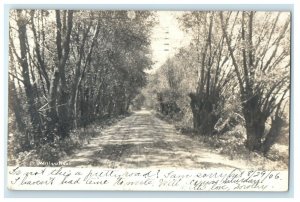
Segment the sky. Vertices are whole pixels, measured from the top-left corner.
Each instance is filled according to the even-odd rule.
[[[173,56],[177,51],[181,47],[185,46],[189,44],[190,40],[187,33],[186,33],[180,29],[179,24],[176,18],[182,15],[184,13],[180,11],[175,12],[173,11],[158,11],[157,14],[159,23],[153,28],[151,39],[151,43],[153,62],[155,63],[152,68],[153,69],[146,71],[149,73],[154,73],[168,58]]]

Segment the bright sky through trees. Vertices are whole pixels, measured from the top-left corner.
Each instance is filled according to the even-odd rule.
[[[179,48],[188,45],[190,41],[190,37],[180,29],[179,24],[176,18],[182,15],[184,12],[165,11],[157,12],[158,21],[159,21],[157,25],[153,28],[151,40],[151,45],[153,52],[153,60],[154,64],[152,69],[146,72],[152,73],[156,71],[159,67],[163,65],[166,60],[174,55]]]

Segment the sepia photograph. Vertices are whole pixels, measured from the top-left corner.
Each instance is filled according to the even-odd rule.
[[[64,179],[59,182],[63,189],[80,189],[70,187],[81,183],[97,185],[96,189],[109,184],[109,189],[135,190],[138,185],[144,190],[243,191],[288,191],[290,128],[291,13],[284,11],[225,10],[219,11],[99,10],[69,10],[11,9],[9,13],[8,122],[7,162],[9,169],[8,185],[14,189],[22,189],[23,185],[34,187],[38,185],[51,186],[61,175]],[[111,184],[108,178],[117,178]],[[154,177],[160,179],[155,185]],[[40,175],[39,181],[32,179]],[[19,177],[24,172],[24,178]]]

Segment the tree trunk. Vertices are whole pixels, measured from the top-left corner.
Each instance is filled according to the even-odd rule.
[[[86,42],[87,37],[89,32],[92,25],[92,20],[84,33],[82,37],[84,39],[82,39],[78,53],[78,57],[76,63],[76,68],[71,91],[70,106],[70,118],[73,119],[74,124],[73,122],[75,128],[77,128],[77,103],[76,105],[78,98],[78,90],[80,82],[81,75],[81,71],[80,70],[82,65],[82,61],[84,54],[84,49]]]
[[[250,151],[256,151],[254,150],[260,151],[261,149],[262,144],[261,140],[263,136],[265,128],[265,123],[267,119],[267,115],[266,117],[263,112],[260,111],[259,103],[259,97],[258,95],[254,96],[249,96],[248,94],[248,97],[252,97],[243,103],[243,112],[245,120],[246,126],[247,137],[246,146]]]
[[[62,45],[62,28],[60,16],[60,11],[56,11],[56,15],[57,31],[56,40],[58,59],[58,63],[54,70],[51,78],[49,94],[48,98],[49,104],[49,116],[47,132],[49,140],[53,142],[54,140],[54,135],[57,134],[62,138],[65,138],[68,134],[69,127],[68,108],[68,95],[66,83],[65,70],[66,61],[67,61],[70,49],[70,38],[72,27],[73,11],[68,11],[68,29]],[[58,92],[59,81],[61,81],[61,90],[59,95]]]
[[[28,106],[28,110],[30,117],[32,125],[33,130],[32,132],[34,136],[34,140],[35,146],[38,146],[42,135],[41,123],[39,115],[36,107],[34,103],[35,103],[34,95],[32,85],[30,79],[30,75],[28,62],[27,57],[26,40],[27,36],[26,29],[27,22],[26,21],[22,15],[22,11],[18,11],[18,18],[17,22],[18,28],[20,47],[20,52],[21,54],[19,58],[19,62],[22,68],[22,70],[23,82],[27,99]]]
[[[217,122],[218,118],[217,117],[214,113],[213,105],[213,101],[209,98],[206,98],[208,97],[202,99],[199,95],[191,93],[189,95],[191,99],[190,103],[193,115],[193,119],[194,129],[198,131],[203,135],[210,135],[213,133],[214,127]]]
[[[190,103],[193,115],[193,126],[195,130],[199,130],[202,124],[201,123],[200,110],[201,106],[199,106],[199,100],[195,94],[190,93],[189,95],[191,99],[191,102]]]
[[[57,131],[56,132],[57,128],[58,116],[56,108],[57,92],[58,85],[59,81],[59,73],[57,68],[56,68],[52,75],[50,84],[50,88],[48,97],[48,101],[49,109],[48,114],[47,133],[47,140],[50,140],[48,141],[53,142],[54,140],[54,136]]]
[[[270,130],[266,136],[266,137],[263,143],[262,148],[263,153],[266,155],[281,133],[282,132],[282,128],[284,124],[285,123],[283,119],[277,115],[272,120],[272,122]]]
[[[59,125],[59,131],[58,131],[61,138],[63,139],[69,135],[68,131],[70,130],[69,111],[68,102],[69,94],[67,90],[67,85],[65,72],[67,59],[68,59],[70,50],[70,39],[73,23],[73,11],[67,11],[68,15],[66,20],[66,12],[63,13],[65,13],[63,23],[64,25],[62,30],[60,19],[59,11],[56,11],[57,15],[58,32],[57,41],[58,49],[58,58],[59,64],[58,66],[61,84],[60,95],[58,102],[59,104],[58,108],[59,122],[58,127]],[[63,49],[59,49],[62,39],[61,41],[61,36],[59,33],[64,33],[65,37],[62,46]]]
[[[22,149],[25,151],[29,151],[27,150],[33,149],[32,146],[30,137],[29,133],[30,134],[23,120],[22,121],[23,114],[22,116],[23,111],[20,101],[18,97],[16,88],[14,82],[14,80],[10,80],[9,85],[9,105],[13,105],[8,107],[13,111],[15,116],[17,129],[21,132],[24,133],[24,141],[22,141]]]
[[[251,120],[246,119],[246,130],[247,134],[246,147],[251,151],[260,151],[261,147],[261,136],[263,135],[264,131],[261,126],[262,123],[255,122],[255,121],[251,119]]]

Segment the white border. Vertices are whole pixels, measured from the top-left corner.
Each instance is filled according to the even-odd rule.
[[[293,4],[294,6],[294,55],[294,69],[293,69],[295,77],[294,82],[294,109],[293,113],[295,118],[291,121],[295,123],[294,128],[294,152],[293,150],[295,160],[294,165],[294,176],[290,176],[295,179],[294,181],[294,198],[288,198],[284,199],[280,198],[275,199],[269,198],[255,199],[247,198],[242,199],[243,201],[299,201],[300,190],[299,189],[299,178],[300,180],[299,171],[299,144],[300,140],[299,135],[299,119],[298,115],[299,109],[299,83],[298,74],[300,77],[299,62],[299,30],[300,20],[299,13],[299,5],[300,1],[296,0],[244,0],[242,4],[257,4],[259,9],[259,4]],[[4,29],[3,31],[4,23],[4,4],[85,4],[117,4],[141,4],[194,4],[198,3],[207,4],[241,4],[241,0],[229,0],[225,1],[219,0],[196,0],[198,1],[186,0],[182,1],[178,0],[145,0],[141,1],[137,0],[129,0],[125,1],[119,0],[83,0],[62,1],[60,0],[26,0],[26,2],[21,0],[3,0],[1,3],[1,7],[0,11],[1,15],[1,32],[0,45],[1,43],[0,61],[4,62],[4,51],[3,47],[4,43]],[[5,126],[4,119],[2,118],[6,116],[7,102],[7,96],[5,93],[7,92],[2,82],[0,94],[2,99],[0,99],[1,104],[0,111],[2,119],[0,123],[0,127],[3,135]],[[5,73],[7,69],[3,66],[2,66],[0,75],[2,76],[1,81],[5,80],[4,77],[8,73]],[[4,179],[4,174],[3,167],[1,167],[0,179]],[[226,198],[226,200],[235,201],[240,201],[241,199],[235,198]],[[3,154],[0,157],[3,166],[7,164],[4,161]],[[32,201],[39,200],[41,199],[22,199],[22,201]],[[215,201],[219,199],[205,199],[205,201]],[[1,195],[3,198],[4,187],[1,188]],[[4,142],[1,140],[1,148],[4,148]],[[75,201],[82,201],[82,199],[71,199]],[[135,201],[131,199],[126,199],[129,201]],[[72,197],[72,192],[68,194]],[[111,193],[111,197],[115,196]],[[134,198],[134,194],[130,196]],[[199,200],[198,198],[193,200]],[[47,200],[52,200],[51,198]],[[3,186],[3,183],[0,184]]]

